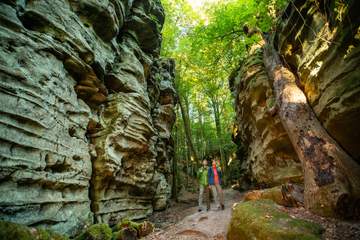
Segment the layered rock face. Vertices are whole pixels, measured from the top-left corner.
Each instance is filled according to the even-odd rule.
[[[299,80],[310,105],[323,125],[332,137],[360,164],[360,129],[358,125],[360,121],[360,45],[360,17],[358,13],[360,8],[360,2],[351,0],[343,3],[332,1],[319,8],[317,4],[307,1],[296,1],[294,5],[290,5],[278,27],[277,35],[278,43],[277,47],[287,63],[292,67],[293,71],[298,73]]]
[[[132,218],[142,218],[151,213],[154,207],[157,210],[164,208],[169,197],[170,190],[166,178],[170,173],[168,166],[172,157],[171,137],[170,132],[175,119],[174,105],[175,101],[175,92],[171,81],[173,77],[167,71],[173,71],[172,61],[157,60],[153,63],[150,74],[149,85],[130,82],[134,76],[132,72],[123,71],[131,62],[122,62],[119,68],[122,74],[117,81],[129,81],[126,91],[108,95],[108,99],[99,115],[99,120],[96,125],[94,120],[90,135],[92,146],[95,150],[93,164],[95,173],[93,173],[91,194],[93,202],[92,207],[98,222],[115,222],[126,216]],[[142,80],[144,80],[144,72],[139,72]],[[148,95],[148,91],[153,94]]]
[[[247,149],[246,158],[242,165],[244,171],[251,181],[261,185],[274,186],[290,180],[295,181],[301,181],[302,175],[301,165],[295,152],[275,110],[275,98],[271,83],[268,77],[262,61],[262,52],[261,45],[257,45],[252,48],[249,56],[230,81],[235,99],[236,120],[235,124],[234,139],[237,144],[245,145]]]
[[[360,109],[359,52],[360,48],[359,19],[357,12],[359,8],[359,1],[354,1],[344,4],[326,3],[322,5],[321,1],[293,1],[286,10],[276,29],[276,39],[277,47],[285,62],[299,78],[299,84],[306,95],[309,102],[315,113],[325,128],[336,141],[359,163],[359,144],[360,130],[357,125],[360,119]],[[236,101],[236,119],[234,137],[237,142],[250,147],[243,166],[254,181],[271,185],[301,176],[300,166],[295,153],[277,115],[272,87],[263,66],[261,46],[257,50],[252,52],[230,81]]]
[[[84,225],[94,222],[114,222],[125,216],[132,218],[142,218],[156,209],[164,208],[169,197],[170,189],[168,180],[171,173],[169,168],[172,157],[172,142],[170,133],[175,117],[174,109],[176,94],[172,83],[174,76],[174,61],[158,58],[161,41],[161,29],[164,19],[163,9],[159,1],[141,0],[118,0],[100,1],[94,0],[24,1],[9,0],[0,2],[0,74],[1,78],[0,105],[1,112],[0,119],[0,218],[28,225],[48,227],[60,232],[73,234]]]

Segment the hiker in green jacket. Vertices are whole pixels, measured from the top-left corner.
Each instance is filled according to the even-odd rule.
[[[197,176],[199,184],[199,208],[198,210],[199,212],[203,210],[203,199],[205,193],[205,199],[207,206],[207,212],[210,208],[209,190],[208,183],[208,163],[206,159],[204,159],[202,163],[202,167],[200,167],[199,171],[198,169]]]

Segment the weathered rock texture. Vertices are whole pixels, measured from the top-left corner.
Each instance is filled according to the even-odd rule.
[[[246,160],[243,162],[242,167],[253,182],[263,185],[274,186],[289,180],[297,181],[301,180],[302,174],[301,165],[286,133],[274,109],[275,103],[275,98],[271,83],[268,77],[262,61],[262,50],[260,45],[252,47],[250,56],[249,56],[231,81],[234,97],[235,95],[236,120],[234,132],[234,142],[247,146]]]
[[[309,103],[320,121],[332,137],[360,164],[360,129],[358,125],[360,121],[360,30],[359,1],[350,0],[345,2],[331,1],[324,3],[324,7],[320,7],[315,2],[307,1],[297,1],[289,6],[277,29],[277,47],[286,62],[298,75],[302,87]]]
[[[253,239],[266,240],[264,239],[283,240],[299,239],[303,240],[312,239],[310,240],[322,239],[321,235],[323,231],[322,227],[316,223],[301,219],[297,219],[281,210],[281,208],[272,201],[267,199],[265,200],[258,200],[239,203],[234,205],[231,221],[228,228],[227,239],[232,240]]]
[[[290,3],[276,29],[277,47],[284,61],[299,77],[299,84],[306,95],[307,99],[320,121],[333,138],[359,163],[360,150],[359,145],[360,129],[357,125],[360,120],[360,73],[359,69],[360,57],[359,53],[360,45],[359,24],[360,20],[358,15],[359,5],[358,1],[351,1],[351,8],[345,4],[336,4],[332,1],[323,4],[323,1],[295,1],[294,4]],[[302,175],[297,157],[279,120],[277,112],[274,106],[275,102],[272,85],[264,71],[261,48],[252,53],[230,81],[236,100],[236,108],[237,116],[236,123],[235,140],[250,147],[244,164],[249,175],[256,181],[269,185]],[[286,175],[278,175],[278,170]],[[343,19],[345,11],[347,17]]]
[[[174,119],[175,91],[172,84],[174,67],[173,61],[158,58],[161,41],[160,33],[165,14],[159,1],[141,0],[90,0],[48,0],[24,1],[9,0],[0,2],[0,112],[0,219],[17,222],[28,225],[50,227],[54,230],[73,234],[84,225],[94,222],[114,222],[123,217],[142,218],[156,209],[164,208],[169,197],[170,187],[167,180],[171,174],[169,166],[172,158],[172,142],[170,134]]]

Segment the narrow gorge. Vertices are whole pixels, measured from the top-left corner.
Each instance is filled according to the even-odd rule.
[[[0,0],[0,239],[37,240],[154,240],[189,239],[238,240],[257,239],[261,240],[308,239],[346,240],[360,238],[360,85],[360,0],[344,0]]]

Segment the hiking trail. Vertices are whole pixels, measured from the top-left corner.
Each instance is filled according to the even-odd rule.
[[[204,211],[198,212],[197,205],[186,210],[187,215],[183,219],[176,223],[158,230],[143,239],[150,240],[185,240],[189,239],[193,240],[212,239],[220,240],[225,238],[228,226],[231,218],[232,206],[235,203],[240,201],[242,195],[240,192],[230,189],[224,189],[225,206],[225,210],[217,210],[213,201],[212,203],[210,211]],[[192,202],[197,195],[194,193]]]

